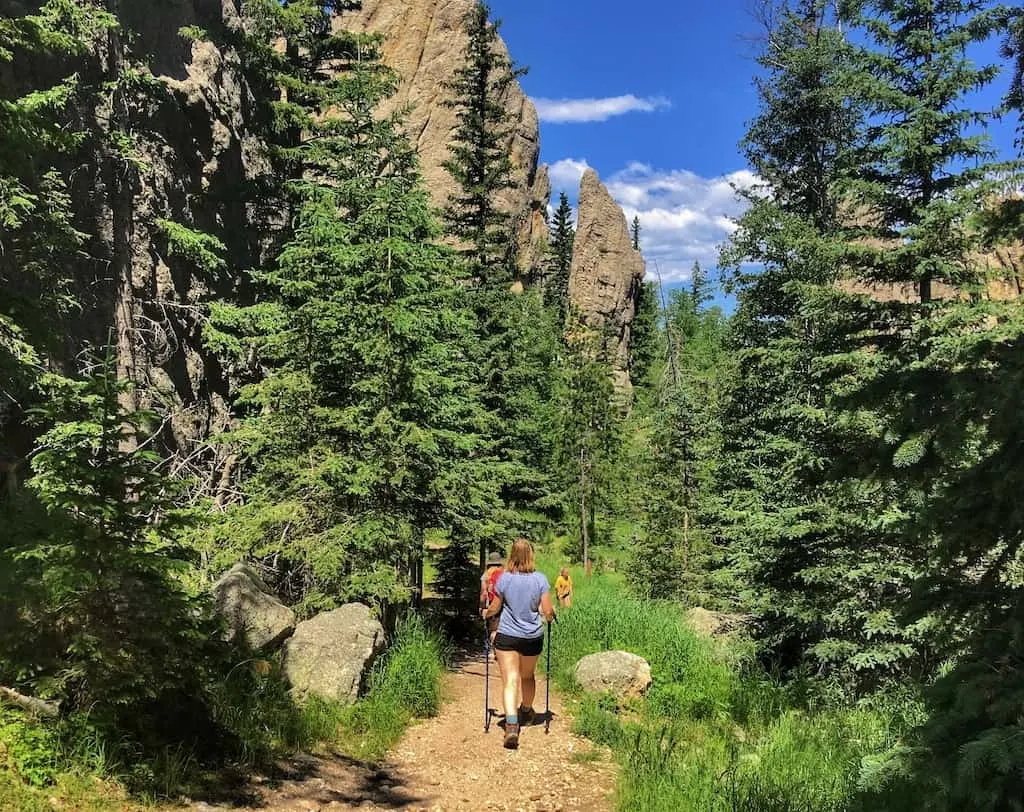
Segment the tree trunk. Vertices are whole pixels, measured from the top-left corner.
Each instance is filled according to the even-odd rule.
[[[10,688],[4,686],[0,686],[0,697],[3,697],[26,710],[37,715],[49,717],[53,718],[59,716],[59,703],[51,703],[37,698],[24,695]]]
[[[585,572],[589,577],[590,572],[589,559],[589,543],[587,499],[587,479],[586,470],[585,451],[581,448],[580,457],[580,510],[581,528],[583,552],[583,560]]]

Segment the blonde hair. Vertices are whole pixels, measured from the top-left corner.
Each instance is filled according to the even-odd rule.
[[[564,567],[560,569],[560,575],[567,578],[569,577],[569,572],[568,568]]]
[[[536,569],[534,552],[531,544],[526,538],[520,537],[513,544],[508,559],[506,567],[507,571],[514,573],[533,573]]]

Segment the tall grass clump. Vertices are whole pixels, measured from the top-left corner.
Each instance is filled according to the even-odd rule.
[[[579,699],[573,730],[613,749],[622,766],[618,797],[619,809],[649,812],[864,812],[876,808],[863,790],[872,773],[901,743],[901,737],[916,721],[914,697],[900,697],[895,708],[876,703],[869,706],[816,709],[805,698],[768,677],[742,645],[727,646],[699,637],[684,621],[681,605],[633,598],[616,579],[601,575],[586,579],[577,571],[574,606],[561,612],[553,632],[552,679]],[[651,665],[653,683],[644,700],[621,707],[610,697],[581,696],[574,679],[574,666],[583,655],[616,648],[642,655]],[[549,575],[558,568],[544,565]]]

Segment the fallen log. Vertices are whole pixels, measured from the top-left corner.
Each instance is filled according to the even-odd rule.
[[[59,703],[49,702],[33,697],[22,694],[10,688],[4,686],[0,686],[0,697],[6,698],[13,703],[28,711],[37,715],[53,718],[59,716]]]

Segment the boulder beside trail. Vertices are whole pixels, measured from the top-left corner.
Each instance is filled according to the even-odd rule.
[[[297,698],[301,700],[313,694],[325,699],[351,703],[357,699],[365,676],[376,656],[383,650],[385,643],[384,629],[368,607],[359,603],[350,603],[298,624],[294,634],[286,643],[283,654],[283,672]]]
[[[744,615],[711,611],[701,607],[694,607],[686,612],[685,617],[688,624],[699,634],[710,637],[719,637],[727,635],[741,628],[747,619]]]
[[[244,563],[239,563],[230,569],[212,588],[217,613],[225,619],[228,629],[225,638],[230,641],[242,637],[249,649],[266,651],[275,650],[295,631],[296,619],[292,610],[283,604],[254,570]]]
[[[610,692],[620,699],[625,699],[642,696],[652,682],[650,667],[646,660],[639,656],[625,651],[608,651],[588,655],[580,659],[576,666],[575,673],[576,680],[585,691],[600,693]]]

